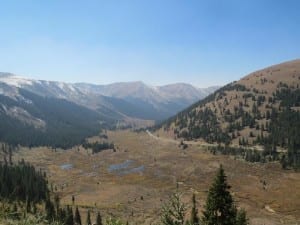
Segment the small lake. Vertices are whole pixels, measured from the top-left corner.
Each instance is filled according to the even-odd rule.
[[[108,167],[108,171],[111,172],[112,172],[125,169],[129,167],[131,163],[132,165],[133,161],[134,160],[126,160],[125,162],[118,164],[113,164]]]
[[[121,171],[117,174],[121,175],[124,175],[136,173],[140,173],[144,171],[145,169],[145,168],[143,165],[141,166],[130,169],[122,171]]]
[[[73,164],[67,163],[68,164],[63,164],[59,167],[61,167],[61,169],[65,170],[69,170],[73,168]]]
[[[118,164],[113,164],[108,167],[108,171],[112,173],[115,173],[119,175],[125,175],[135,173],[140,173],[144,171],[145,170],[145,166],[143,165],[136,167],[133,165],[134,161],[132,160],[127,160],[122,163]]]

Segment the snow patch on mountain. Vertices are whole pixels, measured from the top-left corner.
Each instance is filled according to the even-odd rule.
[[[9,85],[12,85],[18,87],[22,87],[24,85],[32,85],[33,83],[33,81],[29,79],[24,78],[22,77],[7,73],[2,73],[0,77],[0,81]]]
[[[22,108],[14,106],[12,107],[7,107],[3,105],[2,106],[2,107],[7,115],[20,121],[21,122],[29,125],[32,126],[37,129],[42,129],[46,127],[46,123],[42,119],[34,117],[25,110]]]

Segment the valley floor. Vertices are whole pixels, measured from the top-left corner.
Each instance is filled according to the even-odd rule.
[[[192,193],[196,193],[198,205],[201,211],[206,199],[207,191],[220,164],[223,164],[229,183],[232,187],[232,193],[239,207],[245,208],[253,225],[264,224],[296,224],[300,222],[300,173],[296,173],[290,170],[283,171],[278,163],[269,163],[265,164],[244,162],[229,156],[213,155],[206,151],[206,146],[191,145],[183,151],[179,146],[177,142],[163,141],[150,135],[146,132],[136,133],[128,131],[108,132],[109,141],[113,141],[117,151],[107,150],[96,154],[92,154],[81,148],[76,147],[67,151],[44,148],[22,149],[14,156],[15,160],[23,158],[46,171],[54,189],[61,195],[63,204],[72,204],[72,195],[75,195],[75,204],[80,206],[83,213],[88,207],[96,211],[97,207],[104,216],[116,215],[126,221],[134,221],[129,224],[152,224],[158,221],[161,205],[176,188],[177,181],[185,202],[190,204]],[[92,140],[99,140],[97,136]]]

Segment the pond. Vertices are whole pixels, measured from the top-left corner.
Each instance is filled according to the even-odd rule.
[[[144,171],[145,170],[145,166],[143,165],[136,167],[133,165],[134,161],[132,160],[127,160],[122,163],[118,164],[113,164],[108,167],[108,171],[112,173],[115,173],[119,175],[125,175],[135,173],[140,173]]]
[[[113,164],[109,166],[108,171],[111,172],[112,172],[125,169],[129,167],[132,162],[133,164],[133,160],[126,160],[125,162],[118,164]]]
[[[67,164],[63,164],[59,167],[61,167],[61,169],[66,170],[72,169],[73,167],[73,165],[69,163],[65,163]]]

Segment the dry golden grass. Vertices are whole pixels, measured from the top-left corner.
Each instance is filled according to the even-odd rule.
[[[93,155],[80,148],[76,148],[66,151],[60,150],[54,151],[46,148],[22,149],[14,156],[16,160],[22,158],[47,171],[50,181],[57,187],[57,191],[61,196],[63,204],[72,204],[71,195],[75,195],[75,203],[81,206],[82,214],[88,206],[95,211],[99,210],[106,217],[113,214],[131,222],[130,224],[148,224],[156,222],[159,218],[159,213],[161,205],[176,188],[176,182],[179,182],[179,188],[183,193],[184,202],[189,203],[193,192],[196,194],[200,210],[205,203],[208,188],[220,163],[223,163],[237,205],[246,209],[251,220],[251,224],[295,224],[300,221],[300,174],[292,171],[282,171],[278,163],[260,164],[252,164],[237,160],[227,156],[213,155],[205,151],[204,147],[200,147],[194,144],[189,146],[187,150],[181,150],[175,142],[162,141],[151,137],[146,133],[135,133],[128,131],[119,131],[115,132],[108,132],[109,141],[113,141],[117,147],[116,152],[109,150]],[[108,171],[109,165],[121,163],[127,160],[134,160],[129,168],[135,168],[144,165],[145,171],[123,175]],[[69,170],[63,170],[60,166],[66,163],[71,163],[74,167]],[[263,181],[267,182],[265,187]],[[97,137],[91,140],[96,141]]]

